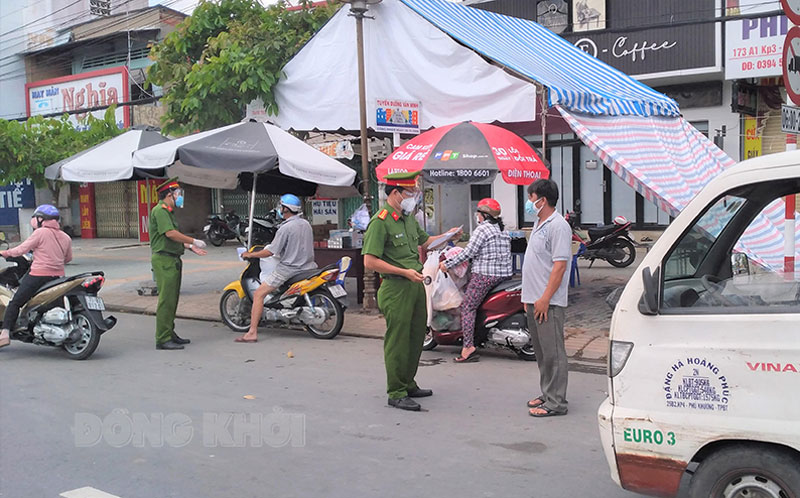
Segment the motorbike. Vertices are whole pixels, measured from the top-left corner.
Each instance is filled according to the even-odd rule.
[[[115,326],[117,321],[114,316],[102,317],[105,307],[102,299],[97,295],[104,282],[104,273],[99,271],[55,279],[43,285],[21,310],[15,327],[11,332],[11,339],[32,344],[63,348],[71,359],[85,360],[93,354],[99,344],[100,336]],[[25,257],[6,258],[13,266],[4,270],[0,276],[10,272],[25,274],[30,266],[30,261]],[[7,306],[14,295],[15,289],[0,285],[0,315],[4,314]]]
[[[207,223],[202,230],[211,244],[218,247],[228,240],[237,239],[241,244],[246,245],[248,233],[248,221],[243,219],[232,209],[223,213],[212,214],[207,219]],[[272,212],[266,217],[253,217],[253,244],[267,244],[272,241],[277,230],[278,221]]]
[[[303,325],[312,336],[319,339],[331,339],[337,336],[343,327],[347,293],[344,287],[345,278],[351,266],[351,258],[343,257],[337,263],[321,268],[303,271],[295,275],[264,299],[264,310],[260,323],[269,323],[285,325]],[[246,332],[250,325],[253,292],[261,285],[260,276],[261,268],[259,259],[247,259],[247,264],[239,279],[226,285],[220,300],[220,311],[223,322],[234,332]],[[264,246],[254,246],[249,252],[260,250]]]
[[[520,358],[527,361],[536,361],[536,356],[532,346],[523,304],[521,300],[522,286],[521,280],[517,279],[502,281],[491,289],[478,308],[475,322],[474,343],[478,348],[487,348],[491,347],[512,350]],[[439,345],[461,345],[463,341],[463,334],[461,330],[439,330],[429,327],[423,345],[423,350],[432,350]]]
[[[572,240],[580,243],[584,246],[578,253],[579,258],[590,260],[590,269],[596,259],[604,260],[613,266],[619,268],[627,267],[634,262],[636,255],[635,243],[630,234],[631,223],[623,216],[615,217],[612,224],[599,226],[587,229],[588,239],[579,233],[576,220],[581,211],[568,212],[565,217],[572,228],[573,232]]]

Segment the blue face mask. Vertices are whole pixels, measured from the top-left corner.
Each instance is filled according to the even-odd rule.
[[[541,207],[537,207],[534,202],[529,199],[528,199],[525,204],[525,211],[528,215],[533,216],[538,216],[538,215],[542,208]]]
[[[184,197],[181,195],[175,199],[175,206],[179,208],[183,208],[184,206]]]
[[[284,218],[283,215],[281,207],[276,209],[276,214],[277,218],[282,220]]]

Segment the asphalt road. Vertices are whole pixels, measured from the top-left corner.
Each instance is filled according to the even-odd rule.
[[[155,351],[153,316],[120,315],[118,326],[103,337],[95,355],[86,362],[69,361],[61,351],[16,343],[0,351],[0,497],[47,498],[89,486],[107,495],[82,490],[64,494],[71,498],[118,496],[122,498],[207,497],[446,497],[633,497],[613,484],[600,446],[595,412],[605,395],[606,377],[596,374],[571,371],[568,416],[537,420],[528,416],[524,403],[537,392],[537,366],[504,353],[485,353],[478,364],[457,365],[451,362],[452,348],[423,353],[418,382],[434,390],[435,396],[421,400],[425,411],[416,414],[386,407],[381,341],[341,337],[331,341],[315,340],[302,331],[263,330],[258,344],[233,344],[234,334],[218,324],[179,320],[179,334],[194,340],[184,351]]]

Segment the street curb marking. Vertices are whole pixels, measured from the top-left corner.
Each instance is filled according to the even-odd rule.
[[[60,494],[59,496],[66,498],[120,498],[119,496],[110,494],[97,489],[92,487],[85,487],[67,491]]]

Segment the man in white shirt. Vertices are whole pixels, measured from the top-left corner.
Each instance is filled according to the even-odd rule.
[[[571,246],[572,230],[568,223],[555,209],[559,194],[557,185],[551,180],[538,180],[527,188],[528,198],[525,208],[528,213],[536,217],[526,250],[522,272],[522,297],[540,373],[541,395],[528,402],[529,414],[537,418],[567,414],[566,394],[568,374],[568,366],[564,340],[564,327],[569,275],[567,269],[571,256]]]

